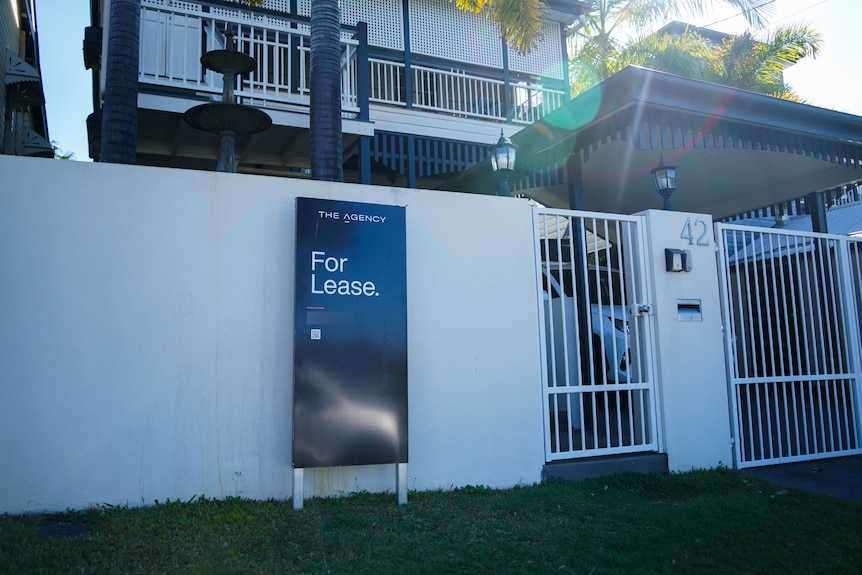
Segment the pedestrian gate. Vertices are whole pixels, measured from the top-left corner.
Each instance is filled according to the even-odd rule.
[[[658,442],[654,369],[655,362],[645,257],[642,218],[593,213],[534,208],[534,228],[536,233],[537,275],[540,296],[542,345],[547,368],[544,372],[545,448],[547,461],[593,456],[659,450]]]
[[[728,375],[737,468],[861,453],[860,406],[860,309],[862,302],[862,240],[850,237],[716,224]]]

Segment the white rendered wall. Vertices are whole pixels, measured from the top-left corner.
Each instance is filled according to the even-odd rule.
[[[652,271],[653,310],[656,336],[658,378],[660,386],[660,423],[664,431],[664,444],[670,471],[687,471],[693,468],[713,468],[721,465],[733,465],[728,404],[726,371],[713,228],[711,216],[667,211],[650,210],[645,212]],[[664,252],[666,248],[691,251],[692,267],[691,272],[666,272]],[[678,306],[680,300],[700,300],[702,321],[679,321]],[[688,220],[693,244],[681,236]],[[697,245],[698,240],[707,245]]]
[[[502,487],[538,481],[544,461],[536,296],[530,211],[522,200],[378,187],[320,183],[277,178],[0,156],[0,412],[0,512],[57,510],[104,503],[138,505],[168,498],[213,497],[286,498],[291,495],[292,358],[295,197],[306,196],[407,206],[410,489],[424,490],[474,484]],[[305,496],[395,489],[394,465],[306,471]]]

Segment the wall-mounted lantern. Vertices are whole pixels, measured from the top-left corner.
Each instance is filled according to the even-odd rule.
[[[501,134],[499,140],[493,145],[489,146],[491,166],[495,175],[499,180],[499,195],[504,196],[510,196],[508,180],[515,167],[517,147],[511,140],[505,137],[501,128]]]
[[[658,166],[651,170],[656,191],[660,194],[663,199],[663,210],[672,211],[671,196],[675,189],[676,166],[669,166],[664,164],[663,159],[663,155],[660,155],[660,161]]]

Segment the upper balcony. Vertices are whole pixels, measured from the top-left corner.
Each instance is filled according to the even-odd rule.
[[[501,41],[495,24],[482,16],[460,12],[447,0],[342,0],[342,122],[345,181],[429,188],[441,187],[449,177],[486,158],[488,144],[498,139],[502,127],[508,136],[563,105],[568,100],[564,46],[560,29],[566,16],[547,23],[544,41],[526,57],[516,53]],[[239,103],[264,108],[274,121],[271,130],[237,139],[238,172],[301,176],[309,174],[310,0],[265,0],[261,9],[226,0],[142,0],[139,69],[137,163],[214,170],[218,137],[185,126],[181,114],[202,100],[220,100],[222,75],[205,70],[199,60],[206,51],[226,48],[226,30],[232,30],[236,49],[255,57],[257,69],[237,80],[235,95]],[[98,113],[90,128],[92,155],[98,155]],[[568,9],[581,4],[573,0],[553,0]],[[105,0],[102,23],[105,27],[109,0]]]
[[[229,27],[236,33],[236,48],[256,58],[257,69],[240,80],[235,96],[243,103],[278,110],[305,111],[309,104],[309,24],[307,18],[264,9],[253,9],[228,3],[205,3],[170,0],[142,0],[140,80],[144,92],[161,91],[169,93],[182,88],[188,96],[217,98],[221,91],[221,75],[205,70],[200,63],[200,56],[208,50],[225,48],[225,29]],[[374,119],[362,111],[365,105],[417,110],[454,117],[529,125],[563,104],[567,97],[561,81],[552,82],[533,76],[420,56],[407,59],[404,52],[369,47],[365,25],[344,26],[342,76],[342,109],[345,118]]]

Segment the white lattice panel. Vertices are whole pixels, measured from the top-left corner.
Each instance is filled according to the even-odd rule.
[[[409,7],[411,52],[455,61],[497,68],[502,67],[502,54],[498,28],[493,21],[480,14],[461,13],[449,0],[411,0]]]
[[[290,0],[264,0],[263,6],[268,9],[285,13],[290,14]]]
[[[543,30],[543,37],[537,45],[526,55],[519,54],[517,50],[509,47],[509,70],[558,79],[563,79],[562,55],[560,29],[559,23],[546,21]]]
[[[288,31],[292,29],[291,21],[289,19],[272,16],[246,10],[234,10],[212,6],[209,14],[217,16],[226,20],[238,23],[278,30]]]
[[[202,8],[201,5],[193,2],[187,2],[175,0],[142,0],[142,6],[164,7],[168,7],[179,10],[191,12],[201,12]]]
[[[368,23],[368,44],[372,46],[396,50],[404,50],[402,0],[341,0],[341,23],[352,26],[361,21]],[[298,7],[299,15],[310,17],[310,10],[311,0],[299,0]]]

